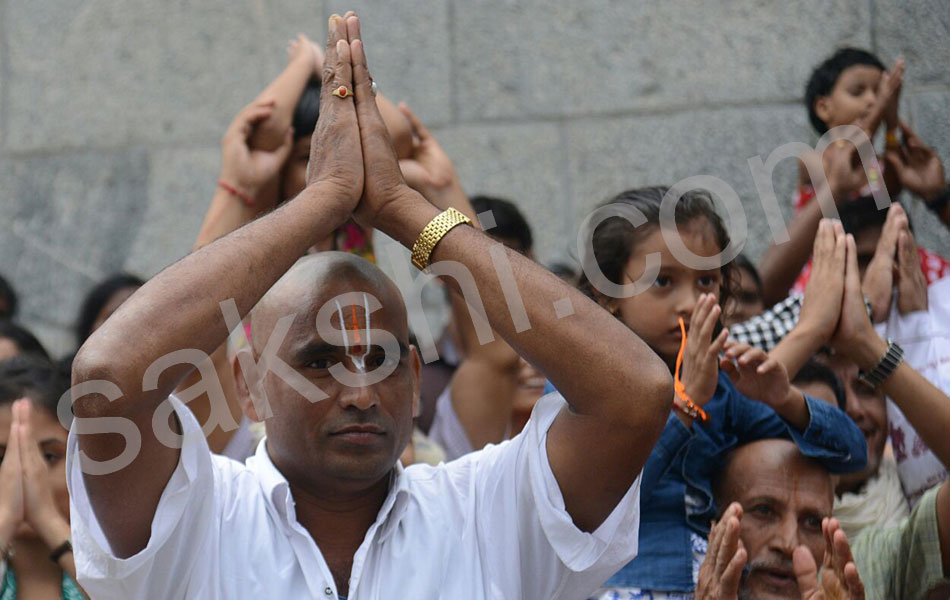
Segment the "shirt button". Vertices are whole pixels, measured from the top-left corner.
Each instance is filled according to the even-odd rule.
[[[327,597],[328,595],[328,597],[333,595],[332,589],[329,586],[325,588],[324,592]]]

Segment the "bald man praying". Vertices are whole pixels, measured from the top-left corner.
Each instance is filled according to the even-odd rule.
[[[584,597],[637,554],[639,474],[666,420],[673,391],[667,367],[631,330],[553,275],[480,233],[451,210],[442,213],[404,183],[376,104],[355,14],[330,18],[320,117],[313,137],[306,190],[284,206],[180,260],[145,284],[82,347],[73,364],[75,426],[70,434],[67,469],[78,580],[93,598],[272,598],[543,599]],[[299,259],[315,243],[352,217],[365,226],[379,229],[412,250],[418,267],[445,260],[462,264],[474,278],[494,331],[551,379],[560,392],[540,400],[522,434],[448,464],[403,468],[397,459],[410,439],[421,361],[409,342],[406,309],[396,288],[373,264],[335,252]],[[199,423],[172,391],[194,365],[171,360],[180,349],[215,350],[229,334],[219,306],[232,300],[240,316],[251,313],[252,341],[235,363],[236,385],[245,416],[266,422],[267,435],[246,465],[210,453]],[[513,290],[519,294],[529,327],[517,326],[507,311]],[[559,320],[552,306],[570,302],[574,314]]]

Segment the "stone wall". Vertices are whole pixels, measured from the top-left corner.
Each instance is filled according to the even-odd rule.
[[[189,251],[214,188],[219,166],[219,139],[229,121],[283,66],[285,41],[301,31],[321,40],[329,12],[356,8],[363,20],[371,66],[384,94],[408,102],[431,127],[455,161],[468,191],[509,196],[523,206],[536,230],[539,258],[547,260],[572,256],[577,223],[595,203],[626,187],[675,181],[689,175],[714,174],[734,187],[746,205],[750,231],[746,252],[758,258],[770,240],[746,160],[790,141],[814,142],[799,98],[811,66],[843,43],[872,48],[887,62],[904,55],[909,65],[901,111],[950,164],[950,8],[945,0],[906,3],[895,0],[809,0],[765,5],[755,0],[673,0],[666,2],[495,0],[408,0],[394,1],[280,0],[110,0],[0,0],[0,271],[14,282],[23,299],[21,318],[58,354],[72,346],[69,330],[82,295],[97,279],[122,268],[148,277]],[[913,200],[910,208],[923,243],[950,255],[950,236]],[[790,160],[776,175],[776,189],[787,195],[795,168]]]

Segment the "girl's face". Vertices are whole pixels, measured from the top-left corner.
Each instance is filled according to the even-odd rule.
[[[48,483],[55,503],[60,512],[68,522],[69,516],[69,498],[66,480],[66,445],[68,433],[60,424],[54,415],[34,404],[31,412],[33,437],[47,466]],[[9,442],[10,426],[13,420],[12,404],[8,403],[0,406],[0,456],[5,456],[7,446]],[[30,527],[23,524],[16,534],[19,537],[36,535]]]
[[[659,356],[672,366],[678,352],[681,339],[678,318],[683,317],[688,331],[690,318],[700,295],[706,293],[714,294],[718,300],[722,278],[721,270],[696,270],[681,264],[669,250],[658,227],[654,227],[651,232],[637,241],[625,268],[621,283],[628,284],[637,281],[644,273],[646,266],[646,256],[655,253],[660,254],[660,270],[654,283],[646,290],[632,297],[612,300],[617,316],[649,345]],[[711,224],[705,218],[697,218],[678,229],[686,248],[698,256],[713,256],[721,251]]]

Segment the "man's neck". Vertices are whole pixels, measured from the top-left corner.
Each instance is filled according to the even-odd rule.
[[[376,520],[389,491],[392,473],[374,484],[359,491],[342,491],[325,488],[311,489],[290,483],[290,489],[294,500],[297,520],[308,531],[324,557],[335,579],[338,593],[348,595],[348,583],[354,555],[365,537],[367,531]]]

